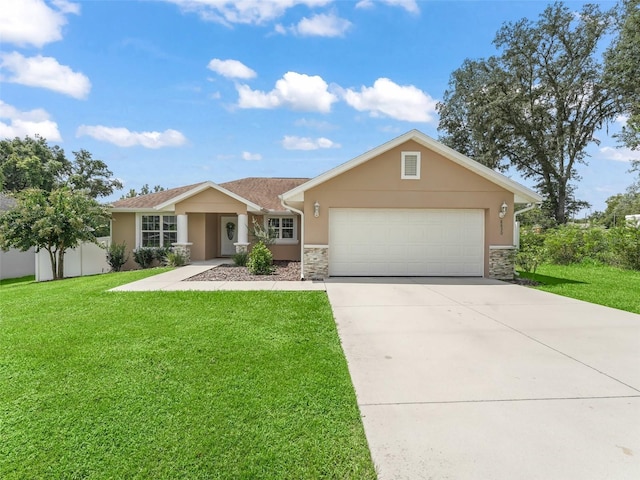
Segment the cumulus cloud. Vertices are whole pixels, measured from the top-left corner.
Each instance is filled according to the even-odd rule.
[[[288,150],[311,150],[335,148],[341,148],[340,144],[335,143],[328,138],[322,137],[314,139],[307,137],[285,136],[284,137],[281,143],[284,148]]]
[[[417,15],[420,11],[416,0],[377,0],[378,4],[379,3],[385,4],[389,6],[399,7],[404,9],[409,12]],[[356,8],[372,8],[375,4],[374,0],[361,0],[356,4]]]
[[[248,85],[236,85],[239,96],[238,107],[246,108],[272,109],[282,107],[303,111],[316,111],[325,113],[330,112],[332,104],[337,101],[337,97],[332,93],[328,91],[328,84],[319,76],[310,76],[293,72],[287,72],[282,79],[277,81],[274,89],[269,92],[253,90]]]
[[[9,72],[10,76],[2,78],[4,81],[48,89],[79,99],[83,99],[87,97],[91,88],[91,82],[84,74],[73,71],[70,67],[59,64],[55,58],[42,56],[26,57],[17,52],[13,52],[0,55],[0,68]]]
[[[375,117],[388,117],[398,120],[417,122],[430,122],[434,120],[437,102],[425,92],[412,85],[401,86],[386,78],[379,78],[374,83],[373,87],[362,86],[359,92],[350,88],[342,92],[344,100],[352,107],[359,111],[366,111]]]
[[[79,5],[65,0],[57,0],[53,2],[58,10],[52,9],[42,0],[10,0],[2,2],[0,10],[0,28],[3,42],[23,46],[31,45],[37,47],[41,47],[45,45],[62,39],[62,28],[67,22],[65,15],[69,13],[79,14]]]
[[[317,14],[309,18],[303,17],[297,25],[291,27],[290,30],[294,33],[301,36],[338,37],[342,37],[351,26],[352,23],[332,13],[330,14]],[[278,34],[283,32],[276,27]]]
[[[248,161],[257,161],[262,160],[262,155],[257,153],[251,153],[247,151],[243,151],[242,154],[242,159]]]
[[[50,141],[61,141],[62,139],[56,122],[52,121],[49,114],[44,109],[36,109],[24,112],[0,100],[0,138],[10,138],[30,136],[34,136],[37,134]]]
[[[245,0],[241,1],[235,0],[164,0],[178,5],[184,11],[197,13],[203,20],[221,23],[226,25],[239,24],[264,24],[282,16],[287,10],[297,6],[306,6],[310,8],[321,7],[333,2],[335,0]]]
[[[636,150],[632,150],[628,148],[617,148],[606,146],[599,149],[601,153],[602,158],[606,160],[610,160],[622,162],[640,161],[640,151]]]
[[[212,59],[208,64],[207,68],[225,77],[230,78],[250,79],[256,77],[256,72],[239,61],[231,59],[226,60],[216,59]]]
[[[114,144],[121,147],[126,147],[141,146],[146,148],[155,149],[166,147],[175,147],[183,145],[186,141],[185,137],[181,132],[171,129],[166,130],[162,132],[153,131],[149,132],[134,132],[122,127],[110,127],[99,125],[93,126],[81,125],[76,132],[76,136],[89,136],[97,140]]]

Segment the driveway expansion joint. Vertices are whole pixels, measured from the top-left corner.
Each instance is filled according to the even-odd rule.
[[[363,403],[357,403],[361,407],[392,406],[417,405],[430,405],[453,404],[495,403],[516,402],[531,402],[548,401],[603,400],[640,398],[640,395],[614,395],[612,396],[597,396],[575,397],[554,397],[532,398],[497,399],[456,400],[432,401],[401,402]]]

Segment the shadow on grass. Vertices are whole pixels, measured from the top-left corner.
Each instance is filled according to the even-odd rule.
[[[519,276],[521,277],[530,279],[541,284],[549,286],[565,284],[586,284],[586,282],[579,281],[570,279],[561,278],[537,274],[522,272],[518,272]]]
[[[0,280],[0,286],[6,286],[19,283],[27,283],[35,281],[35,276],[33,275],[29,275],[31,276],[27,276],[18,278],[4,279]]]

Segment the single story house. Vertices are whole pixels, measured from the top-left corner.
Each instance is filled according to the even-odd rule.
[[[412,130],[312,179],[298,178],[249,178],[218,184],[209,181],[115,202],[112,206],[112,242],[126,242],[130,247],[171,245],[189,250],[192,261],[230,256],[251,246],[249,232],[254,221],[274,230],[277,237],[271,249],[275,259],[301,261],[301,277],[309,279],[336,276],[482,276],[494,278],[512,278],[514,270],[514,204],[537,204],[543,200],[537,193],[459,153],[416,130]]]

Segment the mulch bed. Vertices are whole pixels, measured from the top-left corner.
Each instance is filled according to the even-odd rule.
[[[248,271],[247,267],[241,267],[230,264],[223,264],[208,270],[202,273],[186,279],[183,281],[300,281],[300,262],[280,261],[274,261],[273,264],[275,268],[273,274],[269,275],[253,275]]]

